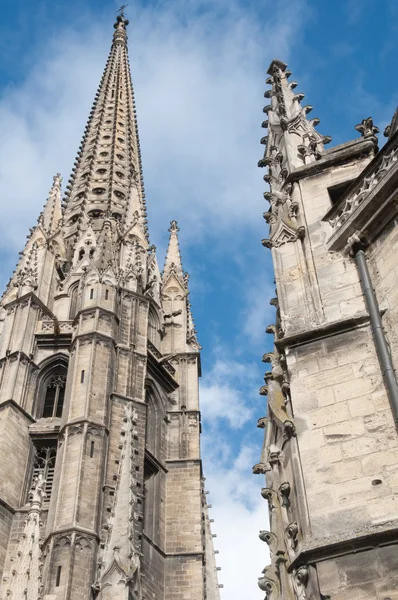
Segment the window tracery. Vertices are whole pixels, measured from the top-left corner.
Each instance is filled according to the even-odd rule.
[[[45,491],[44,503],[49,503],[51,497],[53,486],[56,457],[57,447],[56,440],[51,439],[47,440],[34,442],[34,456],[31,483],[31,489],[36,478],[41,474],[45,482],[44,493]]]
[[[66,376],[58,375],[48,380],[46,387],[46,391],[42,417],[44,418],[61,417],[63,409],[66,383]]]

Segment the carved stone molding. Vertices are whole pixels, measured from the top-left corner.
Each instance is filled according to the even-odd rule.
[[[398,143],[395,143],[391,149],[385,154],[381,156],[378,154],[374,160],[374,165],[364,177],[360,184],[354,187],[351,192],[348,189],[348,195],[346,195],[342,205],[338,210],[329,220],[334,231],[338,230],[364,202],[372,190],[386,179],[397,164],[398,160]]]
[[[272,553],[276,553],[278,545],[278,538],[273,532],[265,530],[263,530],[259,532],[259,537],[261,541],[265,542],[269,546],[270,550]]]
[[[272,565],[268,565],[262,572],[262,576],[258,580],[258,585],[261,590],[265,592],[267,600],[280,600],[280,583],[278,575],[275,569]]]

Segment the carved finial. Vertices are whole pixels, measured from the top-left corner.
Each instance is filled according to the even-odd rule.
[[[361,123],[356,125],[355,128],[358,132],[360,132],[362,137],[367,138],[371,137],[375,137],[375,135],[379,133],[379,129],[375,126],[374,125],[372,117],[367,117],[369,118],[363,119]]]
[[[176,220],[172,220],[170,223],[170,228],[167,230],[172,233],[173,232],[178,232],[180,230],[178,226],[178,222]]]

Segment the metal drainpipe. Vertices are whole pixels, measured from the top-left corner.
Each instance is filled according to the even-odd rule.
[[[395,422],[398,426],[398,386],[388,346],[382,324],[378,303],[373,288],[364,252],[361,248],[355,251],[355,257],[362,289],[369,315],[375,345],[385,385],[388,393],[389,399]]]

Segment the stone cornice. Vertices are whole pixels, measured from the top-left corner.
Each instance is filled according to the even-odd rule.
[[[306,564],[335,558],[357,552],[372,550],[376,547],[389,545],[398,543],[398,528],[396,525],[391,529],[391,522],[384,527],[381,527],[375,531],[352,534],[348,537],[341,537],[339,540],[337,535],[334,540],[328,539],[324,539],[317,542],[315,539],[313,543],[303,547],[289,567],[289,571],[293,572],[300,566]]]
[[[324,220],[329,222],[333,228],[333,232],[328,242],[328,246],[331,251],[341,251],[350,243],[349,238],[355,234],[364,238],[370,243],[375,239],[397,213],[398,207],[398,131],[369,164],[341,198],[340,202],[325,215]]]
[[[57,318],[40,299],[36,295],[34,292],[28,292],[28,293],[5,304],[3,306],[6,310],[12,307],[22,303],[31,298],[31,303],[37,306],[41,309],[44,314],[48,315],[51,319],[55,320]]]
[[[94,428],[103,430],[107,434],[109,434],[109,428],[103,423],[98,422],[90,419],[84,418],[69,421],[61,426],[59,433],[60,434],[64,433],[69,427],[74,427],[87,424],[89,426],[95,427]]]
[[[97,541],[100,539],[98,534],[96,531],[82,527],[78,525],[70,525],[72,526],[67,526],[53,531],[48,534],[44,540],[43,546],[47,545],[52,538],[66,535],[70,535],[74,533],[86,536],[89,536],[93,538]]]
[[[12,399],[10,399],[0,403],[0,411],[10,406],[19,412],[32,423],[35,423],[36,421],[31,415],[16,402]]]
[[[14,514],[20,511],[20,509],[15,509],[0,497],[0,506],[2,506],[11,513]]]
[[[375,151],[375,143],[368,139],[360,138],[332,148],[324,153],[321,158],[314,162],[297,168],[289,174],[286,180],[286,184],[316,175],[328,169],[347,162],[359,157],[368,155]]]
[[[167,393],[171,393],[179,387],[179,385],[176,381],[172,375],[167,369],[165,364],[160,361],[153,355],[151,351],[148,351],[147,370],[148,375],[151,375],[155,381],[156,381],[164,388]]]
[[[291,348],[323,339],[334,335],[369,325],[369,316],[366,314],[362,314],[351,318],[337,321],[316,327],[314,329],[297,332],[283,338],[275,339],[275,346],[281,351],[287,347]]]
[[[18,350],[17,350],[7,354],[0,359],[0,368],[2,367],[3,363],[4,363],[13,359],[17,360],[18,358],[23,360],[22,361],[22,362],[29,363],[32,367],[37,369],[38,367],[31,357],[28,356],[25,352]]]

